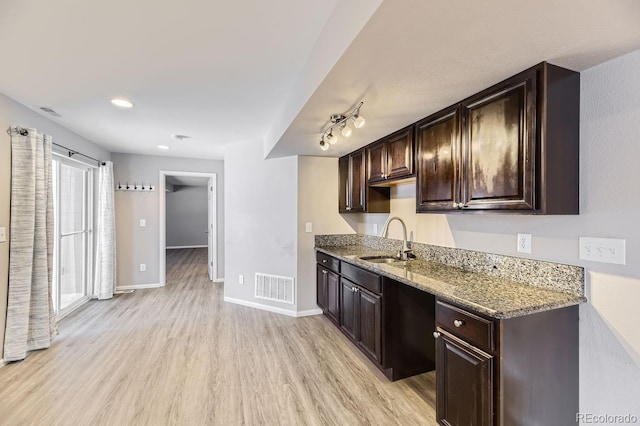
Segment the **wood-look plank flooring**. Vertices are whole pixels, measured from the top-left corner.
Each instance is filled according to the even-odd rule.
[[[50,349],[31,353],[26,360],[0,367],[0,425],[393,425],[435,425],[435,386],[433,372],[391,383],[323,316],[292,318],[223,302],[223,286],[207,281],[206,249],[170,250],[167,257],[167,285],[161,289],[141,290],[106,301],[92,301],[60,322],[60,334]]]

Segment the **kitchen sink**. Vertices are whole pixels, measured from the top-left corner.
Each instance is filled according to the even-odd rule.
[[[393,263],[400,262],[404,261],[393,256],[362,256],[364,257],[360,257],[360,259],[368,262],[377,263]]]

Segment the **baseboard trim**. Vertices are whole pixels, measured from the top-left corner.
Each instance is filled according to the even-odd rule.
[[[224,301],[230,303],[271,312],[280,314],[292,317],[301,317],[313,315],[317,315],[323,312],[319,309],[314,309],[300,312],[271,306],[249,301],[233,298],[228,297],[224,296]]]
[[[188,245],[186,246],[167,246],[166,248],[167,250],[176,249],[181,249],[200,248],[208,248],[208,245]]]
[[[297,312],[297,317],[302,317],[318,315],[322,315],[323,313],[323,311],[321,309],[317,308],[315,309],[308,310],[304,311],[301,311]]]
[[[114,291],[125,290],[130,290],[145,289],[158,288],[163,287],[163,285],[159,283],[152,283],[148,284],[129,285],[125,286],[117,286]]]
[[[223,283],[224,281],[224,277],[220,278],[218,278],[213,280],[212,282],[217,283]]]
[[[0,359],[0,368],[1,368],[6,364],[3,359]]]

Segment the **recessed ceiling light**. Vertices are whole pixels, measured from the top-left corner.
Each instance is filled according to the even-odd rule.
[[[119,107],[125,108],[129,108],[133,107],[133,103],[126,99],[122,98],[113,98],[115,99],[111,99],[111,103]]]
[[[164,150],[168,150],[170,149],[169,146],[163,145],[158,145],[157,147],[160,149]]]

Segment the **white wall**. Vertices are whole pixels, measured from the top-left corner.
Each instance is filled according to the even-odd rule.
[[[117,286],[156,284],[160,282],[159,269],[159,220],[160,214],[158,192],[137,192],[115,191],[117,254]],[[224,189],[225,173],[223,160],[208,160],[113,153],[112,157],[114,164],[114,183],[150,183],[158,187],[160,171],[182,171],[212,173],[217,173],[217,247],[218,277],[224,277],[225,252],[224,247]],[[146,219],[146,228],[139,227],[139,219]],[[146,264],[146,272],[139,272],[140,263]]]
[[[349,223],[350,218],[341,216],[338,212],[338,198],[335,193],[338,186],[338,158],[299,156],[298,161],[298,288],[298,310],[303,311],[316,309],[316,276],[315,235],[335,233],[355,233]],[[307,233],[305,229],[306,223],[312,223],[312,233]]]
[[[10,183],[11,163],[10,138],[6,131],[9,126],[19,126],[27,128],[35,128],[44,133],[52,135],[54,142],[101,160],[110,160],[110,153],[78,135],[16,102],[0,93],[0,227],[5,227],[7,232],[7,242],[0,244],[0,349],[3,347],[8,283],[8,276],[10,207]]]
[[[391,214],[402,217],[419,242],[518,256],[523,255],[516,252],[516,233],[529,233],[533,234],[533,251],[527,257],[583,266],[587,269],[587,295],[590,303],[580,306],[580,408],[582,412],[615,414],[632,413],[640,418],[640,329],[637,325],[637,313],[640,300],[640,189],[640,83],[640,50],[584,71],[581,76],[581,93],[580,216],[524,216],[449,214],[415,214],[415,184],[408,184],[392,189]],[[578,240],[580,236],[623,238],[627,240],[627,265],[623,266],[583,261],[579,259]],[[389,215],[357,215],[357,232],[372,233],[372,223],[382,225]],[[400,226],[391,224],[390,237],[401,238]]]
[[[226,276],[224,289],[225,299],[245,303],[256,303],[293,313],[297,311],[297,306],[254,298],[254,276],[256,272],[292,277],[297,278],[297,157],[291,157],[269,160],[263,158],[263,145],[259,142],[247,142],[227,146],[225,152],[225,218],[225,234]],[[238,275],[244,275],[244,285],[238,283]]]
[[[176,186],[174,191],[166,193],[166,247],[208,245],[208,236],[206,233],[208,225],[208,188],[205,186]]]

